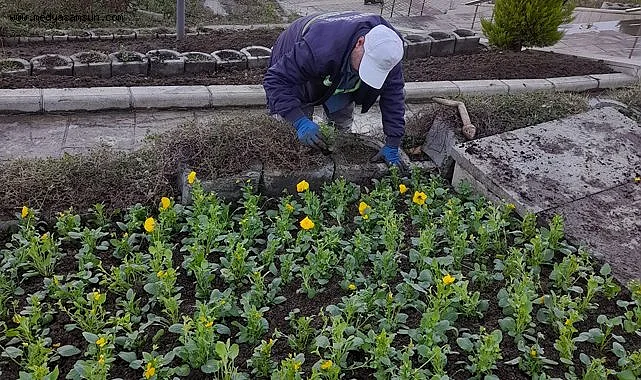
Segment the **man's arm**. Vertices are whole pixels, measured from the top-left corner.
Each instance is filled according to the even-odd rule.
[[[270,112],[280,115],[291,123],[293,123],[305,115],[301,109],[302,102],[300,98],[299,89],[302,84],[317,76],[318,70],[315,66],[315,58],[308,44],[304,41],[300,41],[286,54],[279,59],[266,72],[263,83],[267,95]]]
[[[402,70],[402,63],[398,63],[389,74],[381,90],[379,101],[379,105],[381,110],[383,129],[386,136],[386,145],[394,148],[398,148],[405,133],[405,122],[404,117],[405,113],[404,94],[404,80]]]

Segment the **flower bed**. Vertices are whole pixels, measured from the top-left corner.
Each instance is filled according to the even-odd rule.
[[[641,284],[622,291],[605,266],[598,269],[585,252],[564,242],[562,219],[555,217],[546,228],[537,228],[535,216],[515,219],[512,204],[495,205],[472,196],[464,189],[457,195],[437,181],[414,172],[408,180],[392,174],[367,189],[337,179],[316,192],[304,181],[298,182],[296,194],[267,199],[253,191],[253,183],[245,183],[239,204],[228,205],[214,195],[203,192],[195,172],[186,177],[193,190],[193,205],[183,206],[166,197],[158,200],[157,210],[134,206],[118,216],[107,215],[99,204],[87,219],[65,211],[49,226],[38,223],[37,212],[25,206],[19,215],[20,229],[1,253],[1,305],[3,375],[13,378],[37,373],[76,377],[142,379],[191,378],[262,378],[291,379],[450,378],[521,379],[558,377],[600,379],[616,374],[621,379],[638,378],[641,352]]]

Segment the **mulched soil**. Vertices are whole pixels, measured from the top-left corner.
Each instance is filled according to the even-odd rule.
[[[611,73],[615,72],[602,62],[539,51],[509,52],[489,51],[476,54],[445,57],[432,57],[407,61],[404,65],[404,74],[406,82],[494,79],[519,79],[526,78],[537,79],[555,77]],[[120,76],[107,79],[84,77],[65,77],[48,75],[0,78],[0,88],[51,88],[74,87],[117,86],[191,85],[248,84],[261,84],[266,69],[249,69],[247,70],[225,70],[213,73],[186,74],[181,76],[168,77],[148,76]],[[137,51],[146,51],[153,46],[149,45]]]

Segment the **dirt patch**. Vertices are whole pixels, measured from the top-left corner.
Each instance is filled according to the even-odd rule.
[[[76,56],[80,63],[87,64],[91,63],[108,62],[109,60],[107,56],[102,53],[96,52],[84,52],[86,53],[81,53]]]
[[[40,59],[38,61],[41,65],[46,67],[49,68],[61,66],[67,66],[68,62],[64,59],[60,57],[56,56],[47,56]]]
[[[404,74],[406,82],[425,81],[528,78],[541,78],[593,74],[614,72],[599,61],[580,60],[580,64],[566,56],[542,52],[528,51],[511,55],[511,59],[505,59],[505,53],[491,51],[467,56],[455,56],[444,58],[434,57],[427,59],[408,60],[404,65]],[[195,85],[232,84],[261,84],[266,70],[267,69],[231,70],[212,73],[187,74],[173,77],[149,77],[121,76],[108,79],[49,76],[5,78],[0,78],[0,88],[27,88],[31,87],[42,88],[111,86]],[[193,49],[180,49],[177,51],[198,51]],[[549,61],[553,61],[557,63],[550,66]]]
[[[431,57],[411,60],[404,63],[404,74],[408,81],[474,80],[481,79],[541,79],[555,77],[572,76],[603,73],[611,73],[615,72],[602,62],[593,60],[546,52],[530,50],[519,52],[492,51],[476,54],[445,57]]]
[[[136,52],[130,51],[120,51],[114,54],[114,55],[117,60],[124,63],[125,62],[141,62],[143,61],[143,57]]]
[[[24,68],[24,65],[19,62],[13,61],[0,61],[0,72],[7,72],[11,71],[20,70]]]

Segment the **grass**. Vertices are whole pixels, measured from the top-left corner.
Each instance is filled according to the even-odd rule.
[[[487,96],[464,96],[453,99],[464,102],[472,122],[477,128],[476,138],[480,138],[561,118],[586,111],[588,107],[587,96],[579,94],[548,92],[536,92],[523,94]],[[463,127],[458,113],[454,108],[435,104],[426,110],[419,113],[406,122],[406,136],[404,140],[404,147],[408,148],[422,145],[435,117],[439,114],[459,127]]]
[[[88,1],[82,0],[0,0],[0,7],[3,11],[0,17],[0,36],[17,36],[40,35],[44,30],[53,29],[133,28],[152,27],[175,27],[175,0],[92,0]],[[186,26],[197,27],[201,25],[220,24],[234,24],[281,23],[285,14],[275,0],[243,0],[230,3],[227,16],[216,15],[204,6],[204,0],[186,0]],[[31,17],[35,15],[58,15],[64,18],[57,20],[36,20]],[[162,19],[136,11],[140,9],[163,15]],[[17,15],[28,16],[27,20],[11,18]],[[113,15],[119,16],[114,20]],[[75,20],[69,19],[76,16]]]
[[[78,211],[86,210],[99,202],[103,202],[111,209],[119,209],[135,203],[147,204],[162,194],[177,196],[177,180],[180,167],[184,165],[200,172],[203,176],[220,175],[241,172],[258,160],[266,165],[286,169],[294,169],[313,165],[318,156],[307,154],[307,149],[299,145],[290,127],[268,116],[256,116],[238,120],[220,118],[206,124],[188,123],[166,133],[149,138],[141,149],[132,153],[115,151],[105,147],[97,147],[87,154],[65,155],[60,158],[38,159],[23,159],[0,163],[0,217],[12,216],[25,203],[41,209],[47,218],[74,205]]]
[[[606,92],[606,96],[608,96],[618,100],[628,105],[636,108],[638,112],[641,112],[641,80],[634,86],[625,88],[610,90]]]

